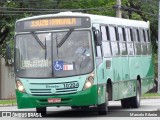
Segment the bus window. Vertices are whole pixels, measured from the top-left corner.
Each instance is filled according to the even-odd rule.
[[[131,31],[132,31],[133,41],[138,41],[136,29],[134,28],[132,28]]]
[[[140,54],[145,55],[147,54],[147,44],[145,43],[145,39],[143,30],[141,29],[138,30],[139,36],[139,40],[141,44],[141,48],[142,52],[141,50],[142,53]]]
[[[151,53],[151,43],[148,43],[147,47],[147,51],[150,56]]]
[[[110,57],[111,55],[110,42],[106,41],[108,42],[104,41],[106,42],[102,42],[102,46],[103,52],[104,57]]]
[[[139,34],[143,36],[139,36],[143,38],[143,41],[141,42],[142,46],[142,53],[143,55],[147,55],[147,45],[146,40],[145,31],[141,29],[141,31],[140,29],[141,34]]]
[[[141,55],[141,43],[139,41],[139,34],[138,29],[134,28],[132,28],[133,42],[134,40],[135,53],[137,55]]]
[[[106,26],[101,26],[102,39],[104,41],[110,40],[107,38],[109,37],[107,33],[109,31],[106,31]]]
[[[125,32],[126,40],[127,45],[128,55],[134,55],[134,53],[133,42],[131,41],[131,37],[130,28],[125,28]]]
[[[147,30],[148,40],[149,43],[150,41],[150,35],[149,30]]]
[[[123,31],[121,27],[118,27],[118,31],[119,43],[120,51],[120,55],[127,55],[127,50],[125,41],[125,37]]]
[[[139,31],[139,36],[140,40],[138,41],[143,42],[144,42],[144,38],[143,31],[142,29],[137,30]]]
[[[108,32],[108,26],[101,26],[102,38],[102,42],[103,40],[102,44],[102,48],[104,57],[108,57],[111,56],[110,42],[109,39],[109,32],[108,34],[109,30]]]
[[[147,44],[147,53],[150,54],[151,54],[151,45],[150,41],[149,32],[148,30],[144,30],[145,34],[145,36]]]
[[[109,32],[111,44],[112,51],[112,55],[115,56],[119,54],[118,49],[118,45],[116,39],[117,39],[115,27],[111,26],[109,26]]]
[[[147,42],[149,42],[147,30],[144,30],[145,40]]]

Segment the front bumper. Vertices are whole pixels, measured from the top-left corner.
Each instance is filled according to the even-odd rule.
[[[26,108],[34,108],[54,106],[85,106],[98,104],[98,99],[97,86],[95,85],[90,88],[89,89],[78,92],[75,94],[66,94],[62,95],[48,96],[33,96],[33,95],[20,92],[17,90],[16,89],[17,104],[19,109]],[[48,103],[48,98],[61,98],[61,102],[59,103]]]

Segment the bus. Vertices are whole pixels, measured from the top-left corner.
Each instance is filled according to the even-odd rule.
[[[108,101],[113,101],[120,100],[121,102],[122,108],[136,108],[140,107],[141,95],[153,88],[154,84],[154,74],[150,35],[150,27],[149,22],[125,19],[106,16],[87,14],[75,12],[59,12],[61,13],[35,16],[21,19],[16,21],[15,26],[15,45],[14,54],[15,52],[14,60],[16,80],[15,82],[16,90],[16,96],[18,109],[31,108],[36,108],[36,112],[45,115],[47,112],[47,107],[51,107],[70,106],[72,109],[95,108],[99,114],[106,114],[108,110]]]

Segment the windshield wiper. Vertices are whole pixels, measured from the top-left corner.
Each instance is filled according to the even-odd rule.
[[[43,49],[46,49],[46,44],[45,46],[34,32],[31,32],[32,35],[36,40]]]
[[[62,39],[57,46],[59,48],[60,48],[70,35],[74,30],[75,29],[70,29],[68,32]]]
[[[46,42],[46,36],[45,39],[45,61],[47,57],[47,53]]]

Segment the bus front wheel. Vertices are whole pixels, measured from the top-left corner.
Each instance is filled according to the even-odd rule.
[[[98,114],[101,115],[106,115],[108,110],[108,106],[107,102],[99,105],[98,106]]]
[[[36,108],[36,112],[39,113],[41,113],[42,116],[45,116],[46,114],[46,107],[42,108]]]
[[[76,110],[81,108],[78,106],[71,106],[71,108]]]

